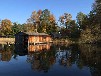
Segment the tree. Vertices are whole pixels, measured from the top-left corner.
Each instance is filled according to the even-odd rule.
[[[32,23],[35,28],[36,33],[38,28],[38,27],[40,24],[40,18],[42,11],[43,10],[38,10],[40,11],[35,12],[37,11],[33,11],[30,18],[27,20],[28,24],[30,23],[31,25]]]
[[[36,32],[34,29],[36,28],[32,25],[34,24],[28,23],[26,24],[24,24],[23,27],[23,31],[26,32],[34,32],[32,31]]]
[[[77,19],[77,23],[80,27],[80,29],[85,29],[86,25],[82,23],[84,22],[82,21],[85,21],[86,15],[84,13],[80,12],[79,13],[78,12],[76,17]]]
[[[93,8],[87,16],[87,17],[85,21],[84,19],[85,23],[83,21],[84,25],[86,23],[87,24],[87,28],[81,32],[81,36],[80,41],[86,43],[101,43],[101,0],[95,0],[94,5],[93,3]]]
[[[1,31],[2,35],[6,35],[6,36],[10,35],[12,31],[11,26],[12,28],[12,22],[10,20],[6,19],[5,19],[1,21]]]
[[[47,33],[57,32],[58,30],[57,24],[55,18],[53,14],[50,14],[49,19],[49,24],[46,29]]]
[[[55,31],[56,31],[56,24],[54,15],[50,13],[51,12],[47,9],[43,10],[44,11],[40,10],[36,12],[37,11],[32,12],[32,13],[31,17],[27,20],[27,22],[34,25],[34,29],[38,30],[36,31],[38,32],[42,32],[49,33]]]
[[[70,19],[72,18],[71,14],[65,13],[63,14],[65,15],[60,16],[59,20],[61,24],[61,25],[66,26],[62,29],[61,30],[61,35],[66,38],[66,37],[71,38],[78,38],[80,35],[80,30],[79,30],[77,25],[75,21],[75,20]]]
[[[96,18],[99,24],[100,23],[101,25],[101,0],[95,0],[95,3],[93,5],[93,12],[94,10],[96,14]]]
[[[68,27],[70,22],[72,18],[72,15],[68,13],[63,13],[65,14],[59,17],[59,22],[60,20],[61,25],[63,25],[67,28]]]
[[[92,8],[93,14],[93,19],[92,17],[93,20],[92,27],[91,31],[94,36],[95,40],[95,42],[100,42],[101,44],[101,0],[95,0],[95,3],[93,5],[93,10]],[[90,17],[91,19],[91,16]]]
[[[16,33],[17,33],[21,31],[21,24],[19,24],[15,22],[14,21],[12,28],[11,26],[12,32],[13,37]]]
[[[79,38],[80,36],[80,32],[79,28],[76,23],[75,20],[71,20],[70,25],[68,28],[70,31],[70,36],[69,34],[70,38]]]
[[[47,9],[46,9],[42,11],[42,15],[40,17],[41,25],[43,28],[42,27],[43,32],[47,33],[45,32],[49,31],[47,29],[50,24],[50,20],[48,19],[52,19],[50,17],[51,14],[49,10]]]

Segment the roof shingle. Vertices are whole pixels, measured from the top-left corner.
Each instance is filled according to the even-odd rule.
[[[30,35],[37,35],[35,36],[40,35],[49,35],[45,33],[41,33],[29,32],[24,32],[25,34]]]

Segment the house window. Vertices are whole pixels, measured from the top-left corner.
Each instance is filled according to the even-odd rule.
[[[43,41],[46,41],[46,36],[43,36]]]
[[[46,36],[42,37],[45,39],[46,39]]]

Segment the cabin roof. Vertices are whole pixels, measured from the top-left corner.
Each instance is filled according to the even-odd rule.
[[[24,32],[25,34],[30,35],[49,35],[45,33],[41,33],[29,32]]]
[[[27,35],[40,36],[50,36],[48,34],[44,33],[32,32],[20,32],[16,34],[16,35],[20,34],[18,35]]]

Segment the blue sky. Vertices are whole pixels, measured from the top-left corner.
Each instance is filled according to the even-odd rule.
[[[31,14],[34,10],[38,11],[40,9],[45,10],[43,9],[47,9],[51,11],[51,13],[55,15],[57,21],[58,19],[58,17],[67,12],[68,14],[69,12],[72,16],[72,19],[76,19],[76,16],[78,12],[82,12],[86,14],[88,14],[91,9],[92,3],[94,3],[94,0],[0,0],[0,18],[1,20],[6,19],[10,19],[12,22],[25,23],[28,18],[29,18]]]

